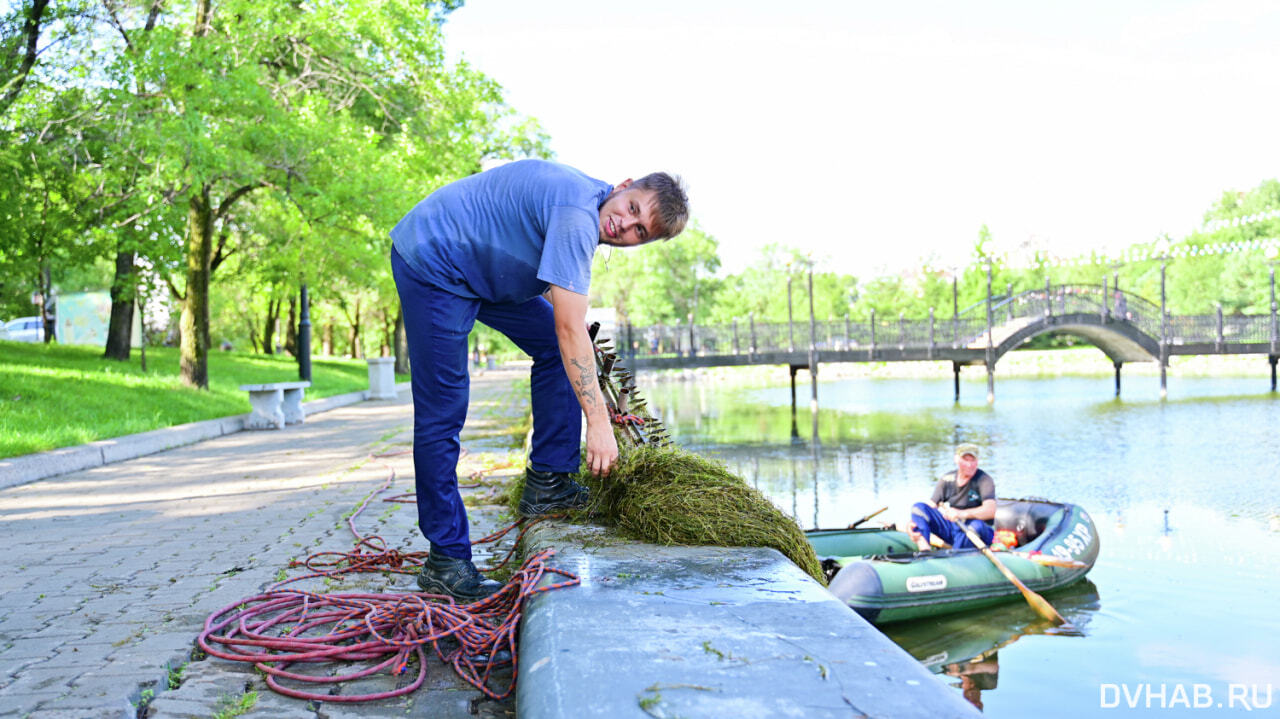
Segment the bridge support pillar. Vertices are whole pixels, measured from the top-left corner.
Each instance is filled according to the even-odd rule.
[[[1277,391],[1277,364],[1280,360],[1280,356],[1276,355],[1270,355],[1268,359],[1270,366],[1270,389],[1273,393]]]
[[[987,395],[987,404],[994,404],[994,362],[990,362],[986,364],[987,380],[987,386],[988,390]]]
[[[1121,393],[1121,369],[1124,362],[1117,361],[1114,362],[1115,374],[1115,396],[1119,397]]]
[[[1160,368],[1160,395],[1161,399],[1167,398],[1167,361],[1162,358]]]
[[[815,355],[811,354],[809,367],[809,371],[811,378],[811,413],[816,420],[818,409],[818,390],[817,381],[818,367]]]
[[[791,384],[791,435],[793,442],[799,441],[797,414],[797,384],[796,377],[799,370],[807,368],[811,374],[812,388],[811,413],[816,436],[817,422],[817,374],[816,361],[807,365],[801,364],[790,364],[789,369]]]
[[[960,398],[960,377],[961,365],[957,362],[953,362],[954,390],[954,401],[959,404]]]
[[[797,409],[796,377],[799,366],[793,364],[789,366],[791,394],[791,413],[794,421]]]

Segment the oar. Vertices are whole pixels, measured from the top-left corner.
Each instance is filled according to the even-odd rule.
[[[875,511],[848,525],[845,529],[853,529],[864,523],[874,517],[887,510],[889,506],[885,506]]]
[[[955,522],[963,530],[970,540],[1022,594],[1026,600],[1036,612],[1046,619],[1055,623],[1069,626],[1068,622],[1054,609],[1050,603],[1038,594],[1031,590],[1009,570],[1003,564],[991,551],[977,534],[963,522]]]
[[[1054,555],[1037,553],[1032,553],[1016,551],[1008,551],[1008,555],[1022,558],[1032,562],[1046,566],[1050,566],[1073,569],[1086,569],[1089,565],[1084,562],[1078,560],[1061,558]]]

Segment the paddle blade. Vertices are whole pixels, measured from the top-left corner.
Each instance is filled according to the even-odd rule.
[[[1021,587],[1024,597],[1034,610],[1041,616],[1050,621],[1060,625],[1069,625],[1069,622],[1062,617],[1050,603],[1041,596],[1023,585]]]
[[[1019,552],[1010,552],[1010,556],[1017,556],[1045,566],[1049,566],[1073,569],[1086,569],[1090,565],[1078,560],[1061,558],[1053,555],[1041,554],[1034,554]]]
[[[1030,589],[1009,570],[995,555],[975,532],[964,523],[957,524],[964,532],[970,540],[1019,591],[1036,612],[1046,619],[1064,625],[1068,623],[1044,598]]]

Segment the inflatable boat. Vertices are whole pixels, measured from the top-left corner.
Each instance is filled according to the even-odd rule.
[[[870,622],[883,624],[959,612],[1021,598],[1021,594],[982,553],[975,549],[918,551],[908,534],[889,528],[875,529],[813,530],[806,533],[828,575],[830,591]],[[1095,563],[1100,548],[1096,528],[1088,513],[1077,505],[1037,499],[999,499],[994,527],[1013,531],[1017,545],[994,555],[1030,589],[1040,594],[1070,585],[1082,579]]]

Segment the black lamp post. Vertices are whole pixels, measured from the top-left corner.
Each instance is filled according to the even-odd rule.
[[[311,369],[311,323],[309,315],[309,302],[308,291],[306,283],[302,283],[300,293],[300,318],[297,342],[298,354],[299,378],[304,381],[311,381],[312,374]]]
[[[1167,396],[1168,333],[1168,321],[1166,279],[1168,252],[1170,244],[1167,237],[1160,239],[1157,243],[1157,248],[1161,255],[1161,304],[1160,377],[1160,395],[1163,400]]]
[[[789,342],[788,349],[789,352],[794,352],[794,328],[792,294],[792,285],[793,279],[790,271],[791,267],[789,261],[787,264],[787,287],[788,309]]]
[[[988,390],[987,399],[988,404],[994,403],[994,369],[993,322],[992,291],[992,268],[991,257],[985,258],[987,281],[986,316],[986,333],[987,339],[985,357]]]
[[[1277,304],[1275,284],[1275,271],[1277,259],[1280,254],[1280,248],[1273,244],[1265,252],[1271,266],[1269,272],[1270,296],[1270,333],[1269,354],[1268,358],[1270,366],[1270,388],[1273,393],[1277,388],[1277,363],[1280,359],[1280,352],[1278,348],[1280,329],[1277,324]]]

